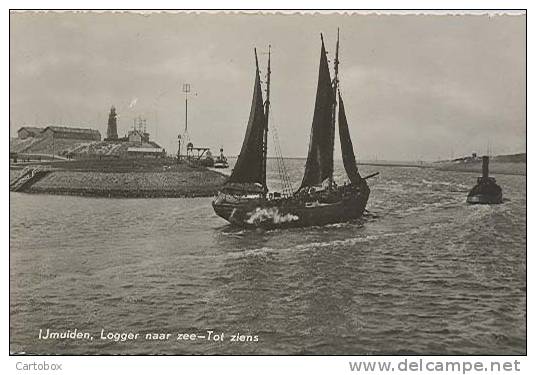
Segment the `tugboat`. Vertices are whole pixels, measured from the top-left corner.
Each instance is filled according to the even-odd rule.
[[[489,176],[489,156],[483,156],[482,161],[482,177],[478,177],[477,181],[477,185],[474,186],[469,193],[467,199],[467,203],[472,204],[499,204],[503,202],[502,197],[502,190],[500,186],[496,184],[495,178]]]
[[[214,164],[214,168],[222,168],[220,169],[228,168],[229,166],[227,159],[224,154],[223,152],[223,148],[220,148],[220,155],[215,159]]]
[[[244,141],[235,166],[230,177],[212,204],[217,215],[235,225],[245,227],[263,227],[267,228],[321,225],[348,221],[361,217],[365,209],[370,192],[366,179],[373,176],[361,177],[357,167],[343,102],[338,86],[339,45],[338,34],[334,64],[334,77],[332,81],[323,38],[321,33],[321,50],[318,82],[308,155],[300,188],[295,192],[286,173],[282,174],[283,192],[268,193],[266,181],[267,138],[270,103],[270,49],[268,53],[266,101],[264,101],[256,49],[255,54],[256,70],[252,104]],[[338,107],[339,134],[345,170],[350,181],[341,186],[337,185],[333,178],[333,162],[335,127]],[[280,163],[280,171],[286,169]],[[277,144],[275,150],[280,153]]]

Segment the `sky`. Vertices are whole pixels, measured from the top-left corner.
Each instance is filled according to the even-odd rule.
[[[524,152],[526,143],[526,15],[484,15],[290,14],[157,13],[19,12],[10,14],[10,130],[13,137],[20,126],[62,125],[97,129],[105,137],[110,106],[115,105],[118,113],[118,134],[123,135],[131,129],[135,117],[144,116],[151,138],[172,153],[177,151],[177,134],[184,132],[185,102],[182,85],[189,82],[188,131],[194,146],[211,147],[214,153],[222,146],[228,156],[239,154],[249,114],[255,73],[254,46],[258,50],[261,73],[265,78],[268,44],[272,52],[271,98],[269,154],[275,156],[272,137],[277,132],[283,156],[306,157],[314,106],[320,51],[320,32],[324,35],[329,60],[333,60],[338,26],[340,30],[340,85],[356,156],[360,160],[437,160],[476,152],[498,154]],[[340,159],[340,146],[336,140],[335,157]]]

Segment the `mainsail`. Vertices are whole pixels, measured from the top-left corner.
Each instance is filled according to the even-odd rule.
[[[326,179],[332,177],[333,171],[333,145],[334,139],[333,106],[335,102],[335,96],[333,90],[324,43],[322,38],[321,56],[320,59],[319,74],[315,105],[314,113],[311,131],[308,155],[306,163],[304,176],[301,184],[301,188],[320,184]]]
[[[353,185],[359,185],[360,180],[361,178],[358,171],[356,163],[351,139],[348,127],[347,118],[346,118],[344,105],[340,92],[338,96],[339,100],[339,132],[342,155],[344,167],[346,171],[347,175]]]
[[[263,98],[260,80],[260,76],[256,52],[255,53],[256,62],[257,64],[252,103],[246,133],[240,153],[235,166],[229,179],[227,185],[230,186],[237,184],[244,184],[244,190],[250,190],[258,183],[262,186],[262,190],[266,190],[266,178],[263,166],[264,158],[264,130],[267,124],[265,116]]]

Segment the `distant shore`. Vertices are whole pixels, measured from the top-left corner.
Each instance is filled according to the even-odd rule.
[[[489,169],[490,175],[521,175],[526,176],[527,164],[523,162],[496,162],[492,160],[490,162]],[[482,169],[482,162],[473,162],[469,163],[439,163],[433,166],[434,169],[444,171],[466,172],[471,173],[481,173]]]
[[[230,171],[217,171],[211,168],[192,166],[185,163],[178,164],[171,159],[154,159],[148,160],[142,159],[126,160],[92,160],[58,161],[35,163],[20,163],[10,165],[10,183],[18,177],[25,166],[31,166],[51,169],[45,176],[22,190],[26,193],[116,198],[160,198],[205,197],[214,196],[225,182]],[[481,162],[459,163],[448,162],[419,164],[386,162],[365,162],[358,165],[398,167],[430,168],[440,171],[448,171],[474,173],[481,173]],[[526,175],[526,162],[495,162],[491,161],[490,166],[490,175]]]
[[[388,162],[362,162],[357,165],[394,167],[415,168],[429,168],[441,171],[446,171],[470,173],[481,173],[482,169],[482,161],[463,163],[445,162],[413,164],[411,163],[396,163],[386,161]],[[490,174],[505,175],[526,175],[527,166],[526,162],[513,162],[493,161],[490,162]]]
[[[106,161],[91,160],[83,161],[40,163],[38,166],[52,168],[49,173],[22,191],[27,193],[122,198],[201,197],[207,197],[214,196],[227,178],[222,174],[203,167],[197,167],[158,160],[133,160],[129,161],[119,160]],[[20,174],[20,170],[10,168],[10,182]]]

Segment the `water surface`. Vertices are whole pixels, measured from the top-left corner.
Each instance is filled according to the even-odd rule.
[[[10,351],[19,353],[96,354],[516,354],[526,353],[526,180],[525,176],[497,176],[507,201],[498,206],[470,206],[465,203],[466,194],[476,180],[476,174],[393,167],[362,167],[364,175],[379,170],[380,176],[372,180],[367,217],[354,222],[317,227],[267,231],[234,229],[213,213],[209,198],[183,199],[112,199],[10,194]],[[125,332],[225,332],[226,342],[168,340],[117,342],[99,339],[100,329]],[[60,331],[75,328],[95,334],[95,340],[38,340],[39,328]],[[304,160],[286,160],[292,180],[299,183]],[[258,335],[259,342],[227,342],[227,338],[236,333]],[[273,161],[269,167],[270,184],[277,187],[277,169]],[[343,177],[342,167],[337,165],[336,176]]]

